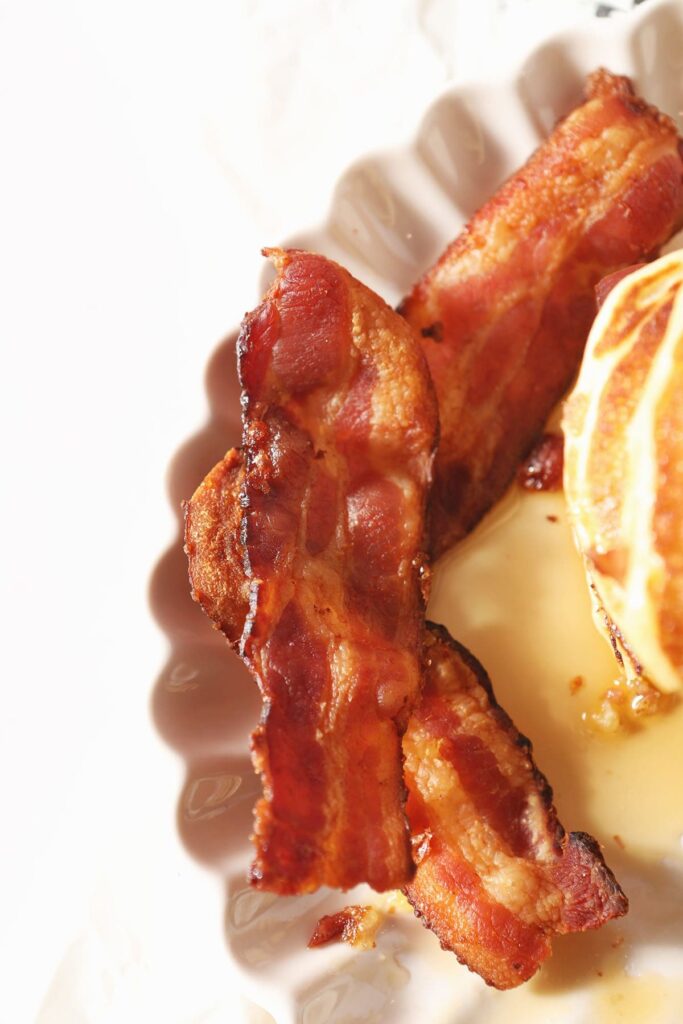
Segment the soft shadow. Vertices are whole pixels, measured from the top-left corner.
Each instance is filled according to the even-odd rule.
[[[518,86],[519,96],[540,138],[545,138],[559,120],[582,101],[585,82],[585,76],[578,62],[571,58],[565,45],[560,42],[552,41],[540,47],[528,58],[523,67]]]
[[[417,147],[421,157],[443,190],[466,218],[471,217],[482,204],[488,199],[510,171],[504,150],[476,111],[476,104],[468,104],[466,96],[460,90],[457,94],[446,94],[431,107],[420,125],[417,142]]]
[[[631,42],[631,56],[636,68],[636,82],[648,81],[647,100],[672,116],[677,122],[680,130],[683,118],[680,102],[681,92],[680,84],[683,71],[683,11],[672,6],[646,12],[638,32],[633,35]]]
[[[343,247],[365,263],[375,275],[389,279],[403,292],[408,291],[418,276],[439,254],[442,243],[440,227],[420,207],[419,198],[395,174],[395,160],[389,155],[359,161],[346,171],[336,187],[327,226],[332,237]],[[454,209],[454,231],[457,224],[457,213]]]
[[[185,759],[186,778],[178,803],[177,820],[179,835],[188,851],[200,861],[223,870],[249,835],[252,807],[258,787],[248,757],[248,737],[258,718],[260,703],[256,687],[245,668],[191,598],[182,535],[183,524],[182,501],[188,499],[211,467],[240,439],[240,408],[233,333],[218,346],[207,367],[205,382],[210,416],[202,429],[180,447],[170,464],[167,483],[170,502],[177,515],[178,530],[174,542],[157,563],[150,582],[149,596],[152,612],[171,643],[169,656],[155,683],[151,699],[152,718],[163,739]]]

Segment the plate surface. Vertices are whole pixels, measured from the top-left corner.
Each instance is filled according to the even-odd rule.
[[[317,917],[350,902],[379,902],[369,890],[281,899],[251,891],[245,881],[252,807],[259,788],[248,761],[248,733],[259,715],[255,686],[219,638],[203,619],[172,611],[187,598],[162,587],[154,598],[173,650],[155,693],[155,718],[162,735],[184,755],[188,772],[180,801],[179,830],[188,849],[225,879],[225,937],[245,995],[281,1024],[338,1024],[360,1021],[490,1024],[494,1022],[675,1021],[683,1004],[683,916],[682,803],[666,779],[683,777],[683,761],[674,738],[683,725],[680,714],[625,739],[607,741],[587,734],[580,717],[616,672],[591,623],[585,586],[558,496],[508,496],[471,539],[439,564],[429,616],[443,622],[480,657],[490,672],[500,700],[534,741],[540,765],[555,786],[560,813],[567,828],[591,830],[602,842],[633,903],[629,918],[594,935],[557,941],[554,960],[520,991],[496,994],[440,950],[436,939],[402,911],[389,914],[375,950],[360,954],[341,946],[309,952],[305,947]],[[641,94],[680,121],[683,104],[683,7],[672,0],[647,5],[639,14],[554,38],[524,58],[509,78],[446,90],[427,110],[410,145],[359,160],[339,179],[326,223],[286,242],[318,250],[338,260],[394,304],[499,183],[524,161],[555,121],[580,99],[585,75],[600,65],[631,76]],[[216,456],[240,438],[233,336],[215,353],[206,377],[214,418],[173,467],[171,492],[186,496]],[[567,682],[579,674],[588,681],[579,698],[570,697]]]

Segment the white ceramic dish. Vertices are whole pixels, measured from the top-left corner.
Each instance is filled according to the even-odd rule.
[[[582,574],[572,548],[559,496],[509,497],[465,545],[440,563],[429,613],[471,647],[489,669],[500,700],[535,743],[538,762],[553,783],[564,824],[596,833],[632,900],[631,916],[597,934],[558,941],[554,960],[528,985],[512,993],[494,993],[458,964],[416,920],[399,912],[389,916],[374,951],[359,953],[342,946],[309,952],[305,946],[317,917],[348,902],[378,901],[369,890],[283,900],[251,891],[245,881],[251,809],[259,787],[248,761],[248,733],[259,714],[255,686],[202,617],[165,615],[173,653],[155,694],[155,712],[161,733],[187,756],[187,782],[180,801],[179,828],[188,849],[224,877],[226,940],[246,996],[281,1024],[347,1024],[351,1021],[438,1024],[515,1021],[573,1024],[583,1021],[680,1021],[683,1004],[683,803],[668,780],[683,778],[683,759],[674,738],[683,725],[680,714],[623,740],[592,739],[581,726],[581,714],[616,672],[610,656],[592,627]],[[643,96],[680,120],[683,107],[683,4],[665,0],[647,4],[638,15],[602,23],[553,39],[523,59],[511,77],[447,90],[429,107],[410,145],[358,161],[338,181],[326,224],[286,241],[336,258],[390,301],[395,303],[493,189],[526,158],[556,119],[580,99],[584,76],[600,64],[632,77]],[[207,376],[215,416],[179,471],[172,489],[187,493],[186,480],[198,479],[211,465],[207,454],[224,450],[239,437],[237,392],[226,387],[234,354],[229,341],[216,354]],[[578,698],[569,696],[568,680],[581,674],[588,682]],[[165,594],[165,603],[186,602],[185,595]]]

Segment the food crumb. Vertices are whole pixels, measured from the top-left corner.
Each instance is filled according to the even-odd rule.
[[[613,839],[616,844],[620,849],[625,850],[625,844],[623,840],[620,835],[614,833]]]
[[[563,450],[564,440],[562,435],[554,433],[546,433],[540,439],[519,468],[517,476],[519,485],[526,490],[537,491],[557,491],[562,488],[563,466]]]
[[[558,522],[558,515],[549,514],[545,516],[547,517],[546,518],[549,522],[554,523]]]
[[[573,696],[585,685],[585,681],[584,677],[580,675],[577,675],[570,680],[569,685],[570,694]]]
[[[308,944],[309,949],[335,941],[342,941],[361,949],[366,950],[376,947],[375,938],[382,921],[382,915],[372,906],[351,905],[334,914],[324,916],[318,921]]]
[[[611,946],[613,949],[617,949],[623,944],[625,940],[623,935],[619,935],[612,941]]]
[[[614,734],[620,731],[633,731],[643,724],[643,720],[671,709],[676,704],[676,696],[661,693],[645,679],[641,678],[624,678],[617,680],[601,696],[595,709],[582,715],[583,720],[595,731]]]

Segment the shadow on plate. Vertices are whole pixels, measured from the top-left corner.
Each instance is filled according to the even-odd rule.
[[[178,805],[178,831],[185,846],[199,861],[223,868],[244,845],[250,829],[250,814],[256,785],[248,754],[248,737],[257,720],[261,701],[249,674],[191,597],[184,549],[182,501],[188,499],[211,467],[240,439],[239,392],[235,364],[235,334],[220,343],[207,367],[206,384],[210,413],[206,425],[177,451],[168,470],[168,488],[171,504],[177,515],[178,530],[175,540],[156,565],[150,583],[150,603],[154,616],[170,641],[170,654],[156,681],[151,700],[152,717],[161,736],[185,760],[186,776]]]
[[[310,952],[305,949],[318,917],[342,908],[351,898],[369,900],[371,893],[342,894],[324,889],[310,896],[281,898],[252,889],[247,881],[253,808],[262,789],[249,758],[249,735],[259,719],[260,705],[259,691],[244,666],[191,597],[183,541],[183,503],[226,451],[240,442],[240,407],[233,333],[218,346],[207,367],[206,384],[210,415],[203,428],[179,448],[168,470],[168,494],[177,518],[177,537],[154,568],[149,587],[150,608],[171,645],[168,658],[156,680],[151,697],[152,720],[161,736],[184,760],[185,776],[177,804],[176,820],[179,837],[190,855],[223,878],[225,897],[225,941],[233,959],[257,981],[270,966],[279,966],[300,955],[310,958],[312,977],[292,993],[296,1017],[308,1023],[367,1018],[347,1017],[360,992],[369,998],[377,1011],[371,1020],[382,1020],[387,1009],[394,1008],[408,973],[395,960],[376,950],[358,955],[347,950],[340,967],[337,955],[332,973],[325,951]]]

